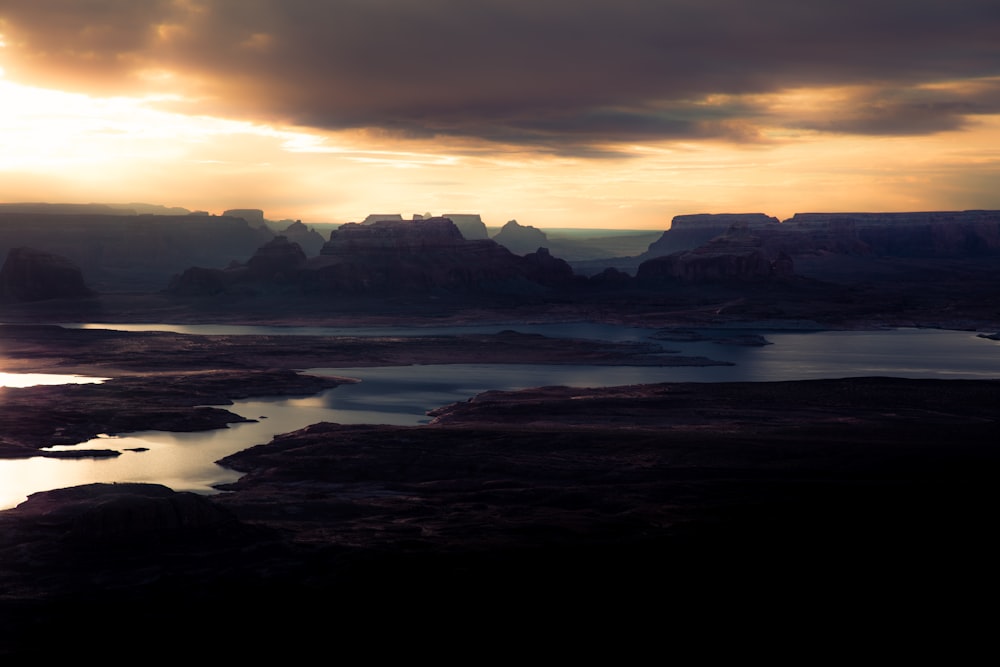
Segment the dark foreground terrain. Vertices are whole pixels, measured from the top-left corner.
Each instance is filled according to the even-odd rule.
[[[219,495],[205,497],[151,485],[93,485],[36,494],[16,509],[0,512],[0,631],[3,648],[19,659],[56,655],[304,659],[325,650],[326,655],[520,655],[531,647],[572,657],[610,649],[620,659],[638,650],[791,653],[807,650],[830,656],[876,640],[881,651],[899,641],[908,649],[957,625],[973,636],[988,623],[998,582],[995,536],[1000,468],[998,382],[856,378],[778,383],[684,383],[581,390],[555,387],[487,394],[435,411],[432,425],[413,427],[314,425],[228,457],[222,463],[247,474]]]
[[[229,457],[221,463],[246,474],[217,496],[200,496],[153,485],[97,485],[39,493],[15,509],[0,512],[0,655],[18,665],[48,657],[124,656],[130,659],[302,660],[459,655],[465,662],[503,655],[521,661],[543,648],[553,660],[602,655],[617,662],[657,656],[788,654],[799,662],[826,655],[892,657],[946,643],[950,661],[991,633],[1000,553],[993,534],[1000,510],[999,381],[854,379],[778,383],[678,384],[576,390],[545,388],[513,393],[492,392],[436,412],[434,424],[416,427],[314,425]],[[295,373],[310,367],[454,362],[660,364],[712,364],[710,359],[678,357],[649,346],[563,340],[517,334],[391,338],[186,335],[112,332],[27,324],[0,327],[0,353],[7,371],[81,373],[111,378],[102,384],[0,390],[0,457],[36,456],[44,446],[139,429],[194,430],[219,427],[240,418],[216,406],[246,396],[309,395],[344,381]],[[922,325],[997,327],[994,299],[947,300],[936,292],[903,304],[847,293],[825,302],[807,286],[736,293],[729,289],[637,302],[544,303],[487,313],[459,310],[406,319],[424,306],[383,308],[384,321],[363,312],[317,313],[282,323],[451,324],[484,319],[589,319],[657,326],[723,325],[733,321],[824,322],[831,326]],[[260,321],[256,313],[160,299],[99,298],[95,313],[60,310],[65,304],[37,304],[7,321],[144,321]]]

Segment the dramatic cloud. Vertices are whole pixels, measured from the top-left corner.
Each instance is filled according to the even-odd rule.
[[[613,153],[617,144],[668,139],[714,138],[743,142],[764,141],[773,126],[811,131],[885,136],[929,134],[962,127],[977,115],[997,113],[1000,82],[1000,4],[993,0],[421,0],[38,0],[20,2],[0,1],[0,29],[5,45],[1,55],[8,80],[107,93],[170,93],[197,112],[327,129],[365,128],[411,137],[448,136],[518,144],[563,153]],[[809,90],[826,91],[825,104],[788,105],[789,95]]]

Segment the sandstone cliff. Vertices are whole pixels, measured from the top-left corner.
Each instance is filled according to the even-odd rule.
[[[816,213],[798,214],[781,223],[760,214],[749,216],[678,216],[671,227],[646,255],[649,260],[638,267],[636,275],[648,279],[670,278],[690,282],[725,279],[750,279],[789,274],[793,261],[807,263],[816,278],[846,273],[845,262],[856,269],[860,266],[855,258],[867,258],[866,271],[883,270],[903,258],[950,259],[963,261],[1000,254],[1000,211],[964,211],[959,212],[863,213]],[[709,234],[713,236],[696,247],[683,247]],[[671,248],[682,248],[654,258],[648,256]],[[726,222],[731,224],[722,232],[718,226]]]
[[[489,238],[487,228],[479,214],[461,214],[452,213],[441,216],[452,220],[462,233],[463,237],[469,240],[481,240]]]
[[[765,228],[779,224],[779,219],[760,213],[746,213],[742,214],[702,214],[678,215],[673,218],[669,229],[663,232],[662,236],[648,247],[647,251],[640,256],[641,261],[685,250],[692,250],[727,232],[735,224],[745,225],[752,229]]]
[[[781,249],[774,250],[767,245],[768,235],[755,233],[748,223],[736,223],[724,234],[693,250],[677,252],[645,261],[638,268],[636,279],[642,283],[654,283],[666,280],[673,280],[686,283],[758,281],[789,276],[793,274],[793,259]]]
[[[892,257],[954,257],[990,255],[1000,252],[1000,211],[982,210],[964,211],[881,213],[799,213],[783,223],[781,227],[815,236],[834,229],[851,234],[874,255]]]

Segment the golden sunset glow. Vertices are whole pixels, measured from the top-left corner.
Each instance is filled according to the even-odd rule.
[[[665,229],[674,215],[701,212],[763,212],[783,219],[797,212],[827,210],[932,210],[1000,207],[995,181],[1000,174],[1000,76],[975,68],[975,76],[933,74],[917,81],[874,64],[851,66],[838,83],[826,70],[841,64],[816,55],[816,84],[808,85],[795,67],[753,89],[723,81],[714,89],[669,68],[681,92],[657,91],[643,74],[620,93],[583,92],[573,75],[560,74],[561,60],[548,61],[549,52],[537,51],[539,75],[529,67],[519,83],[500,78],[493,58],[482,58],[483,76],[470,80],[461,59],[440,59],[413,48],[425,71],[401,58],[382,62],[377,51],[361,50],[372,63],[352,59],[335,44],[315,43],[316,54],[296,43],[293,24],[274,25],[250,11],[240,26],[226,24],[214,3],[183,3],[162,14],[136,12],[128,32],[99,21],[90,29],[46,21],[28,10],[0,13],[0,201],[118,202],[141,201],[218,212],[230,208],[262,208],[268,218],[324,222],[357,221],[370,213],[479,212],[488,225],[498,226],[511,219],[541,227]],[[735,68],[748,59],[747,80],[760,78],[768,53],[733,54]],[[360,11],[355,19],[392,32],[395,22]],[[459,85],[474,80],[459,99],[434,82],[451,78]],[[481,17],[468,14],[470,32],[479,28]]]

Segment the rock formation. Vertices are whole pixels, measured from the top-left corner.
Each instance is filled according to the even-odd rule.
[[[304,224],[301,221],[297,220],[290,223],[284,230],[280,231],[280,235],[285,237],[290,241],[297,243],[308,256],[313,256],[318,254],[325,242],[324,237],[318,232]]]
[[[971,210],[947,212],[867,213],[798,213],[782,224],[781,229],[796,230],[812,235],[834,229],[849,232],[874,255],[888,257],[961,257],[990,255],[1000,252],[1000,211]]]
[[[970,260],[1000,254],[1000,211],[964,211],[960,212],[864,213],[817,213],[797,214],[783,223],[762,214],[676,216],[669,230],[638,259],[643,261],[635,271],[647,280],[668,278],[689,282],[726,279],[745,279],[790,274],[793,261],[808,260],[811,273],[817,277],[846,275],[861,268],[853,258],[867,258],[866,270],[883,270],[899,259],[910,258]]]
[[[464,238],[468,240],[481,240],[489,238],[488,232],[480,214],[460,214],[454,213],[441,216],[434,216],[430,213],[414,214],[411,220],[416,221],[438,217],[450,219],[458,228]],[[400,222],[404,220],[401,214],[369,214],[361,224],[368,225],[383,221],[391,221]]]
[[[160,291],[173,276],[191,266],[224,267],[233,261],[248,257],[258,248],[276,235],[267,228],[253,229],[243,218],[203,215],[124,215],[9,213],[0,212],[0,253],[5,254],[12,248],[25,246],[64,257],[76,264],[87,277],[90,287],[99,292]]]
[[[223,216],[238,218],[242,218],[254,228],[260,228],[266,226],[263,210],[257,209],[231,209],[223,212]]]
[[[547,288],[573,284],[576,278],[570,266],[541,249],[524,257],[518,256],[491,240],[466,240],[453,221],[446,217],[411,220],[381,220],[367,224],[347,223],[333,231],[317,257],[307,258],[298,245],[280,237],[260,248],[248,262],[217,270],[191,268],[172,281],[169,292],[182,295],[215,294],[224,292],[257,293],[279,291],[317,296],[412,293],[439,290],[460,292],[534,293]]]
[[[273,278],[297,269],[306,259],[306,255],[299,244],[290,240],[284,236],[279,236],[260,248],[247,262],[248,271],[255,276],[265,278]]]
[[[383,221],[402,221],[403,219],[402,214],[370,214],[359,224],[368,225]]]
[[[763,235],[755,233],[748,222],[743,221],[732,225],[726,233],[693,250],[677,252],[648,260],[639,266],[636,277],[640,283],[653,283],[665,280],[674,280],[687,283],[756,281],[792,275],[793,269],[793,259],[781,250],[773,250],[764,243],[768,237],[766,228]]]
[[[332,232],[318,259],[309,263],[315,289],[354,292],[443,289],[518,290],[533,286],[558,284],[572,276],[572,269],[566,264],[547,255],[530,258],[520,258],[492,240],[467,240],[451,219],[440,217],[408,221],[381,220],[367,225],[349,223]]]
[[[760,213],[746,213],[744,214],[704,214],[678,215],[673,218],[669,229],[664,232],[660,238],[649,246],[647,251],[639,258],[643,260],[686,250],[692,250],[727,232],[735,224],[744,224],[749,228],[755,229],[778,225],[779,219]]]
[[[509,220],[493,238],[494,241],[505,247],[515,254],[522,255],[535,251],[539,248],[549,246],[548,236],[542,231],[530,225],[521,225],[515,220]]]
[[[223,270],[199,267],[191,267],[171,280],[167,292],[177,295],[214,295],[235,291],[245,291],[248,287],[252,293],[296,284],[298,272],[306,260],[306,254],[299,245],[283,236],[278,236],[257,250],[245,264],[235,262]]]
[[[26,247],[19,247],[10,249],[0,273],[0,299],[16,301],[36,301],[63,298],[82,298],[93,296],[93,292],[85,283],[82,272],[78,266],[65,257]]]
[[[458,214],[452,213],[441,216],[450,219],[454,222],[461,232],[464,238],[471,240],[479,240],[488,239],[489,235],[485,224],[479,214]]]

